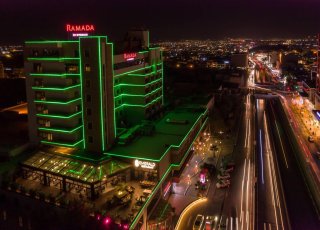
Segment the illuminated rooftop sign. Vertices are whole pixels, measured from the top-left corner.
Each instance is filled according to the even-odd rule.
[[[139,167],[149,169],[154,169],[156,165],[156,163],[152,162],[145,161],[135,160],[134,163],[135,167]]]
[[[94,32],[95,30],[95,26],[92,24],[76,25],[66,24],[66,31],[69,32]]]

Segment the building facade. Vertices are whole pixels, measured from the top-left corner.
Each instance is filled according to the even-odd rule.
[[[121,129],[131,127],[143,120],[147,119],[160,110],[163,103],[162,86],[162,59],[160,48],[149,48],[148,31],[132,31],[127,34],[125,49],[122,53],[115,53],[113,44],[109,43],[106,36],[92,36],[80,37],[75,40],[59,41],[34,41],[26,42],[25,56],[26,60],[25,66],[27,75],[27,94],[29,114],[29,133],[30,139],[33,144],[43,143],[42,144],[81,148],[94,154],[100,154],[110,148]]]

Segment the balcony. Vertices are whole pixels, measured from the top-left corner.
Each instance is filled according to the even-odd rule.
[[[78,57],[48,57],[44,56],[42,57],[28,57],[27,60],[30,61],[48,61],[59,62],[76,61],[80,60],[80,58]]]
[[[39,127],[38,130],[41,131],[52,133],[57,133],[72,134],[76,132],[77,131],[82,130],[80,129],[84,126],[82,125],[78,125],[77,127],[66,129],[68,128],[56,127]]]
[[[56,114],[58,113],[52,114],[48,113],[48,109],[47,112],[47,114],[44,110],[42,113],[37,113],[36,116],[38,117],[47,118],[51,119],[49,118],[58,119],[71,119],[73,118],[81,115],[82,111],[73,113],[71,114]]]
[[[74,147],[79,147],[80,145],[83,141],[83,139],[79,139],[81,140],[72,141],[60,140],[41,140],[41,142],[42,144],[58,146],[71,147],[71,148]]]
[[[70,105],[72,103],[79,102],[81,101],[81,97],[78,97],[74,99],[64,100],[66,101],[58,100],[48,100],[44,97],[42,97],[42,98],[34,100],[35,103],[49,104],[64,105]]]
[[[58,86],[44,87],[44,85],[36,85],[31,88],[34,90],[51,91],[65,91],[73,89],[78,88],[82,85],[80,84],[75,84],[77,85],[65,86]]]
[[[79,77],[80,75],[80,73],[76,72],[71,72],[73,71],[69,72],[60,73],[48,71],[43,72],[41,71],[39,72],[35,72],[29,73],[29,76],[34,77],[43,77],[58,78],[62,78],[75,77]]]

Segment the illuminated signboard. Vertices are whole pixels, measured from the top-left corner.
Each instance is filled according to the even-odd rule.
[[[75,37],[88,36],[88,33],[73,33],[72,36]]]
[[[128,61],[135,60],[133,59],[137,57],[137,53],[124,53],[124,55],[123,56],[126,61]]]
[[[69,32],[94,32],[95,30],[95,29],[94,25],[91,24],[77,25],[66,24],[66,31]]]
[[[156,165],[156,163],[152,162],[145,161],[135,160],[134,163],[135,167],[139,167],[149,169],[154,169]]]

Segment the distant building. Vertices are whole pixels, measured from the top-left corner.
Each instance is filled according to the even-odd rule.
[[[269,53],[269,63],[274,67],[278,69],[280,68],[281,59],[281,55],[283,55],[279,52],[277,51],[273,51]]]
[[[248,66],[248,53],[236,53],[231,55],[231,66],[237,68],[247,68]]]
[[[208,60],[206,64],[207,64],[207,68],[218,69],[225,69],[230,67],[230,62],[227,60]]]
[[[0,79],[3,78],[5,78],[4,67],[4,66],[2,62],[0,62]]]
[[[316,110],[320,110],[320,34],[318,34],[318,41],[317,58],[317,71],[316,86],[315,103],[315,108]]]

